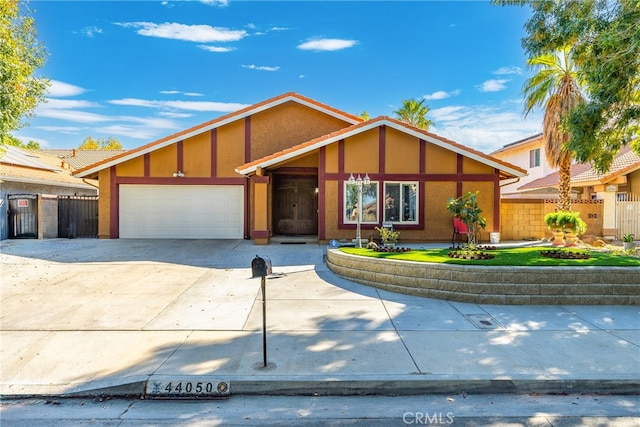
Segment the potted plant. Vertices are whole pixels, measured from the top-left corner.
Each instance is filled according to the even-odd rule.
[[[561,212],[556,212],[547,213],[544,218],[545,223],[552,234],[553,238],[552,245],[556,246],[560,246],[564,244],[564,233],[561,226],[558,221]]]
[[[400,232],[388,227],[374,227],[380,233],[380,237],[383,243],[387,247],[394,247],[397,242],[399,238]]]
[[[467,246],[472,247],[476,246],[476,235],[480,230],[486,228],[486,219],[480,215],[482,212],[477,201],[478,190],[475,193],[469,192],[459,198],[453,199],[454,198],[449,199],[446,205],[446,209],[455,217],[460,219],[468,227],[469,233],[467,233],[468,239]]]
[[[625,250],[629,250],[634,248],[635,246],[634,238],[634,234],[630,233],[625,233],[622,238],[624,251]]]
[[[580,213],[571,211],[560,211],[557,219],[558,225],[563,229],[565,240],[565,246],[575,246],[577,235],[582,234],[586,231],[586,224],[580,217]]]

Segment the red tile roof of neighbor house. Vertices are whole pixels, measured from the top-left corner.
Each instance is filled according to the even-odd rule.
[[[617,156],[615,157],[607,174],[602,174],[596,171],[590,163],[582,164],[573,164],[571,170],[571,182],[573,186],[585,186],[597,184],[604,184],[612,180],[621,175],[627,174],[636,170],[640,169],[640,156],[633,152],[629,146],[622,148]],[[518,188],[518,190],[530,190],[549,187],[556,187],[559,182],[559,174],[557,171],[546,176],[530,182]]]
[[[381,116],[328,134],[250,162],[236,168],[237,172],[245,175],[254,173],[258,167],[265,167],[282,162],[356,134],[381,126],[389,126],[439,146],[464,155],[501,170],[511,176],[525,176],[526,170],[455,142],[409,124],[386,116]]]
[[[105,160],[100,161],[82,168],[74,172],[74,175],[82,177],[94,175],[101,170],[145,154],[176,142],[221,126],[253,114],[260,112],[289,101],[297,102],[301,104],[341,119],[350,123],[357,123],[362,121],[363,119],[301,95],[294,92],[288,92],[283,94],[244,108],[198,125],[171,135]]]

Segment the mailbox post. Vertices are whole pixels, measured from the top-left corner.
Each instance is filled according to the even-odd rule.
[[[267,369],[267,343],[266,320],[266,276],[272,273],[272,267],[271,260],[267,257],[260,257],[256,255],[251,264],[252,272],[252,278],[261,277],[262,306],[263,310],[263,367]]]

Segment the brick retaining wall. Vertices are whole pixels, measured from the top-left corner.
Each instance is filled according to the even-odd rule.
[[[619,267],[518,267],[470,266],[377,259],[347,254],[337,249],[330,249],[327,253],[327,264],[330,270],[339,275],[357,282],[382,289],[405,294],[456,301],[487,304],[539,305],[640,305],[640,269]]]

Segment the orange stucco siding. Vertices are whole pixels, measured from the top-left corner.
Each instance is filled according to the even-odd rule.
[[[311,168],[318,168],[318,152],[317,150],[304,156],[299,157],[283,163],[281,167]]]
[[[492,174],[494,169],[490,166],[481,163],[475,160],[465,157],[463,160],[463,172],[469,174]]]
[[[183,143],[183,171],[187,177],[209,177],[211,174],[211,132],[209,131],[186,139]]]
[[[260,112],[251,116],[251,161],[295,145],[346,127],[348,123],[305,106],[294,102],[288,102],[274,107],[266,111]]]
[[[425,170],[429,173],[436,174],[434,173],[449,174],[456,173],[457,169],[457,155],[453,152],[430,143],[426,143],[425,166]]]
[[[465,182],[462,186],[462,194],[466,194],[468,192],[474,192],[479,191],[477,198],[479,205],[482,210],[482,215],[486,220],[486,227],[483,232],[483,236],[488,237],[488,233],[494,230],[494,226],[493,216],[494,212],[494,190],[493,183],[489,182]],[[495,229],[498,230],[498,225],[496,225]],[[499,195],[495,196],[499,198]]]
[[[109,169],[101,170],[98,175],[99,193],[100,194],[98,208],[98,234],[99,238],[110,238],[110,220],[111,198],[111,178]]]
[[[420,150],[419,139],[391,128],[387,128],[385,138],[385,173],[418,173],[420,168],[419,162],[420,160]]]
[[[338,152],[338,144],[333,144],[326,146],[325,153],[325,171],[328,173],[336,173],[339,171]]]
[[[170,177],[177,169],[177,144],[173,144],[166,147],[164,147],[150,153],[150,177]]]
[[[367,173],[377,173],[379,166],[379,152],[378,129],[374,129],[345,139],[344,150],[344,164],[345,172],[358,173],[362,174]]]
[[[244,121],[240,120],[224,126],[217,129],[217,148],[216,165],[218,177],[239,177],[235,171],[235,167],[245,162],[245,132]]]
[[[116,174],[119,176],[136,177],[140,177],[144,176],[144,160],[142,156],[140,156],[120,164],[116,166]]]
[[[425,231],[420,233],[430,240],[446,240],[451,238],[452,232],[452,222],[450,213],[446,209],[446,204],[449,199],[456,197],[456,182],[452,181],[446,182],[425,182],[424,200],[420,206],[429,213],[425,216]]]

